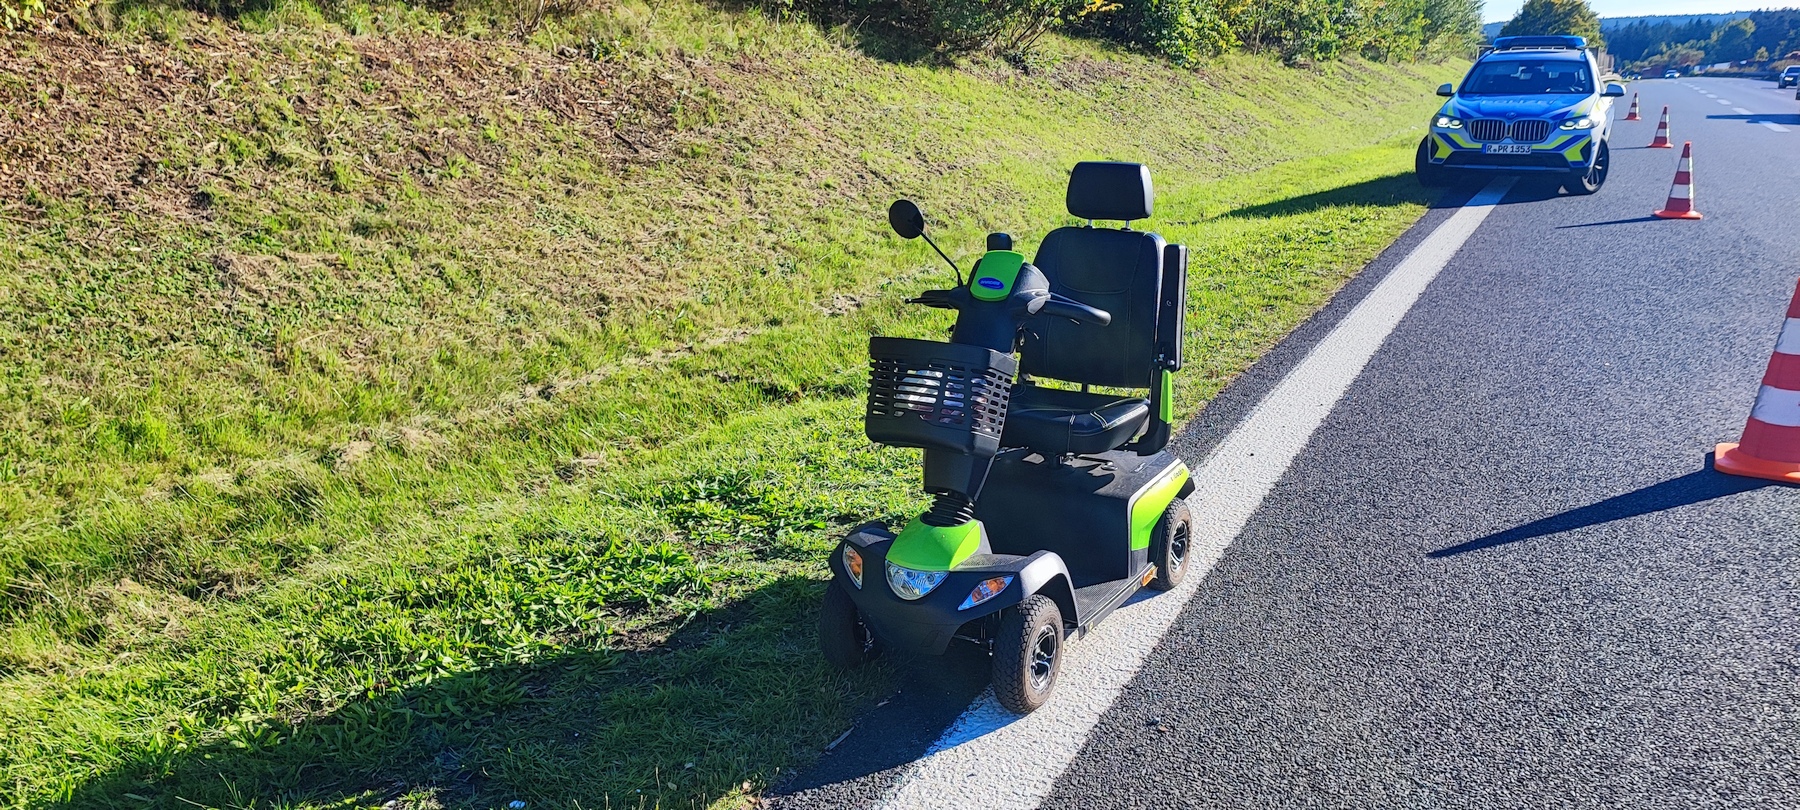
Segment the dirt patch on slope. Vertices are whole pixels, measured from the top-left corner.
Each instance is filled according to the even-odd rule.
[[[208,180],[255,184],[259,170],[314,168],[320,183],[345,187],[360,177],[391,180],[407,174],[423,182],[458,173],[460,165],[498,161],[506,128],[521,125],[575,127],[599,151],[588,159],[619,163],[661,160],[670,148],[676,85],[660,75],[637,75],[619,63],[545,53],[516,45],[428,35],[320,38],[215,31],[174,44],[150,41],[118,45],[64,32],[0,39],[0,198],[79,196],[148,205],[159,213],[202,216],[209,205]]]

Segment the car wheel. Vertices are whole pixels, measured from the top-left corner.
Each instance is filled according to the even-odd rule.
[[[879,651],[877,639],[862,619],[855,603],[842,584],[834,580],[828,584],[821,608],[818,627],[821,652],[830,664],[840,669],[855,669],[876,656]]]
[[[1610,164],[1610,150],[1606,141],[1600,141],[1595,159],[1591,165],[1573,173],[1570,179],[1564,183],[1564,188],[1570,193],[1576,195],[1590,195],[1599,191],[1606,179]]]
[[[1060,670],[1064,637],[1064,630],[1060,610],[1054,602],[1042,594],[1034,594],[1005,614],[994,642],[992,664],[992,681],[996,697],[1003,707],[1017,714],[1026,714],[1042,706],[1050,697]]]
[[[1423,186],[1430,188],[1442,187],[1448,184],[1448,173],[1443,167],[1432,163],[1429,158],[1431,137],[1427,136],[1419,145],[1415,158],[1415,172],[1418,182]]]

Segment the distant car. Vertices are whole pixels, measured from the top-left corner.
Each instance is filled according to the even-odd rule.
[[[1784,88],[1800,86],[1800,65],[1794,65],[1786,67],[1778,78],[1779,88]]]
[[[1665,71],[1663,75],[1663,79],[1676,79],[1680,77],[1680,75],[1678,71],[1671,69]]]
[[[1598,80],[1601,73],[1582,36],[1522,36],[1496,38],[1493,49],[1478,59],[1458,87],[1445,84],[1437,92],[1447,98],[1417,150],[1415,170],[1422,185],[1443,185],[1458,176],[1479,172],[1538,173],[1561,175],[1562,185],[1572,194],[1593,194],[1606,180],[1610,160],[1607,142],[1612,122],[1613,100],[1625,94],[1623,85]]]

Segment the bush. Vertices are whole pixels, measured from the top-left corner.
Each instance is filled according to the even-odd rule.
[[[953,51],[971,52],[978,51],[1014,55],[1026,53],[1045,32],[1068,22],[1112,9],[1100,0],[915,0],[906,4],[938,42]]]
[[[45,12],[45,6],[42,0],[0,0],[0,30],[15,30],[28,24],[31,20]]]
[[[1082,27],[1085,32],[1122,44],[1138,47],[1163,56],[1180,65],[1190,66],[1223,53],[1240,43],[1212,0],[1126,0],[1119,7],[1106,14],[1090,18]]]

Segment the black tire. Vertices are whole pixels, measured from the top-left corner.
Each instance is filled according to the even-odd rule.
[[[855,604],[842,584],[834,580],[828,585],[822,603],[818,626],[820,647],[825,658],[834,667],[847,670],[859,667],[879,654],[879,643],[873,633],[862,620]]]
[[[1192,522],[1191,513],[1184,499],[1178,498],[1170,503],[1154,528],[1150,545],[1150,558],[1157,571],[1148,584],[1150,588],[1160,591],[1171,590],[1182,582],[1187,572],[1192,540]]]
[[[1593,164],[1579,171],[1572,173],[1570,178],[1562,185],[1570,194],[1584,196],[1596,193],[1603,185],[1610,170],[1610,150],[1606,141],[1599,141],[1597,154]]]
[[[1428,135],[1420,144],[1415,154],[1415,172],[1418,182],[1423,186],[1429,188],[1436,188],[1449,185],[1451,179],[1447,170],[1441,166],[1431,163],[1429,156],[1429,147],[1431,139]]]
[[[992,664],[992,680],[995,693],[1002,706],[1015,713],[1026,714],[1042,706],[1053,692],[1060,667],[1065,636],[1061,613],[1055,602],[1042,594],[1035,594],[1004,614],[995,640]]]

